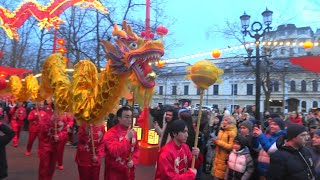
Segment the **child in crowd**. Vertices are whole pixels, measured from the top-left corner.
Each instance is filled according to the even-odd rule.
[[[246,139],[243,137],[239,135],[235,137],[234,142],[233,149],[229,156],[228,163],[228,169],[226,173],[226,178],[224,179],[231,180],[245,180],[249,179],[252,174],[254,170],[254,164],[251,156],[248,147],[244,146],[248,143],[246,143]]]

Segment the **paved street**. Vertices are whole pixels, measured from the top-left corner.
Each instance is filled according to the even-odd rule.
[[[28,131],[22,131],[21,133],[20,142],[18,148],[12,147],[12,141],[7,147],[7,156],[9,169],[8,172],[9,176],[5,180],[36,180],[38,177],[38,171],[39,161],[37,157],[37,141],[33,146],[32,153],[29,157],[24,155],[28,136]],[[78,180],[78,172],[76,164],[74,161],[76,150],[77,149],[66,145],[64,155],[64,164],[65,170],[60,170],[56,169],[53,180]],[[136,180],[150,180],[154,179],[154,166],[139,166],[136,171]],[[100,175],[101,179],[103,179],[104,167],[102,164]]]
[[[7,146],[7,156],[9,169],[8,171],[9,177],[5,180],[36,180],[38,177],[38,168],[39,162],[37,156],[37,140],[33,147],[31,156],[26,156],[24,155],[26,147],[26,144],[28,136],[28,131],[22,131],[18,148],[12,147],[12,141]],[[64,160],[64,164],[65,170],[60,170],[56,169],[53,180],[78,180],[78,173],[76,164],[74,161],[75,156],[76,148],[71,147],[66,145],[65,149]],[[143,166],[139,165],[136,171],[136,180],[154,180],[154,170],[155,172],[154,166]],[[101,179],[103,179],[104,167],[102,162],[100,174]],[[206,177],[201,179],[207,179]]]

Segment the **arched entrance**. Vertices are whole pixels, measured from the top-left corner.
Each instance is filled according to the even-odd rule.
[[[299,100],[295,98],[291,98],[287,100],[288,106],[288,112],[297,111],[298,111],[299,101]]]

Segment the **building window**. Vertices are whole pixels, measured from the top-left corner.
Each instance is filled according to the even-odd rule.
[[[305,49],[303,48],[299,48],[298,51],[299,54],[304,54],[305,53]]]
[[[214,85],[213,88],[213,95],[219,95],[219,85]]]
[[[280,31],[279,33],[278,31],[278,36],[285,36],[285,31]]]
[[[317,101],[313,101],[313,106],[311,107],[315,108],[318,108],[318,102]]]
[[[279,81],[274,81],[273,85],[273,89],[275,92],[279,92],[280,91],[279,88]]]
[[[292,80],[290,83],[290,91],[296,91],[296,88],[295,81]]]
[[[306,30],[298,30],[297,34],[300,35],[306,34]]]
[[[270,90],[269,88],[270,91],[274,91],[273,86],[274,82],[273,84],[273,81],[271,81],[269,82],[269,86]]]
[[[197,89],[197,95],[200,95],[200,89]]]
[[[247,84],[247,95],[253,95],[253,84]]]
[[[312,83],[312,87],[313,91],[318,91],[318,85],[317,80],[313,80]]]
[[[189,93],[189,87],[190,86],[186,85],[184,87],[184,95],[188,95]]]
[[[172,95],[177,95],[177,86],[172,86]]]
[[[286,51],[286,49],[285,48],[281,48],[280,53],[281,55],[285,55]]]
[[[231,95],[237,95],[237,84],[232,84],[231,91]]]
[[[306,92],[306,82],[307,81],[303,80],[301,82],[301,90],[302,92]]]
[[[289,56],[290,54],[290,56],[294,56],[294,48],[290,48]]]
[[[301,104],[301,110],[302,112],[306,112],[306,109],[307,105],[306,101],[302,101]]]
[[[163,95],[163,86],[159,86],[159,95]]]

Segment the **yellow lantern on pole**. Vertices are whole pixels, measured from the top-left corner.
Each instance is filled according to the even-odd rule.
[[[200,105],[199,109],[200,109],[198,116],[196,129],[196,133],[195,138],[194,147],[198,147],[198,141],[199,133],[200,121],[202,113],[201,109],[202,109],[204,90],[209,89],[207,88],[216,82],[222,81],[220,79],[220,75],[223,74],[223,70],[217,67],[211,62],[207,60],[202,60],[200,61],[199,61],[193,65],[187,68],[187,70],[189,73],[186,77],[186,79],[191,79],[200,91]],[[193,156],[191,165],[191,169],[195,167],[195,156]]]
[[[139,126],[135,126],[132,128],[136,131],[137,135],[137,139],[139,142],[142,138],[142,128]]]
[[[155,129],[150,129],[148,132],[148,144],[155,145],[157,145],[159,142],[159,136],[156,132]]]

